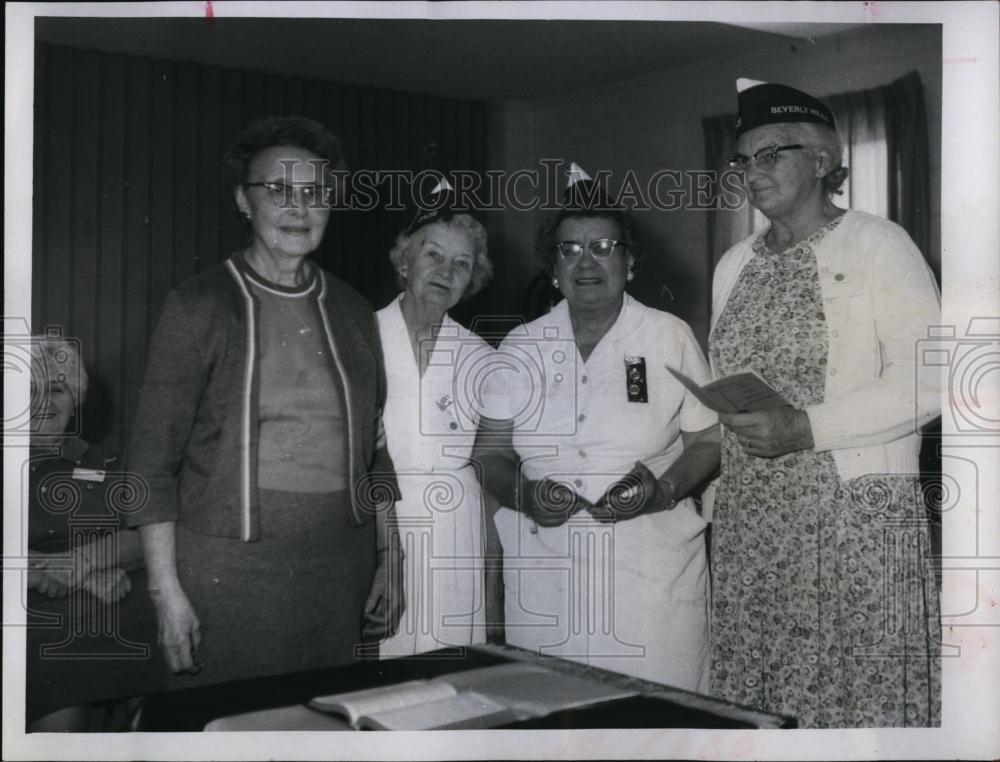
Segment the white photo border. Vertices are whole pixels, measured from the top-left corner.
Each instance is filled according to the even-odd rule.
[[[410,733],[344,733],[333,738],[323,733],[53,735],[24,733],[23,628],[5,626],[3,642],[3,758],[8,759],[378,759],[557,758],[820,759],[997,758],[1000,754],[996,717],[1000,717],[1000,606],[1000,442],[997,437],[947,438],[946,443],[963,446],[963,456],[977,463],[979,484],[959,484],[966,494],[979,494],[979,503],[945,516],[945,556],[967,573],[944,574],[944,601],[967,600],[972,578],[976,605],[984,617],[945,617],[945,643],[962,646],[961,658],[944,660],[941,728],[819,731],[587,730],[567,731],[458,731]],[[963,331],[972,318],[1000,316],[1000,216],[997,209],[1000,168],[998,59],[998,7],[994,2],[672,2],[346,3],[179,2],[173,3],[9,3],[6,8],[4,315],[31,315],[32,124],[35,16],[198,17],[210,6],[215,16],[311,17],[552,19],[862,23],[930,23],[943,25],[941,227],[943,322]],[[7,573],[7,559],[16,557],[21,546],[23,500],[16,487],[25,450],[4,434],[4,623],[18,623],[23,575]],[[27,407],[28,385],[12,373],[4,377],[4,419]],[[984,386],[987,405],[1000,405],[1000,374],[994,370]]]

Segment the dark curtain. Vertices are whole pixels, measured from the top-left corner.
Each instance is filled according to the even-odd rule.
[[[838,124],[843,134],[850,134],[850,119],[884,118],[888,157],[888,217],[906,230],[932,266],[935,258],[930,256],[930,200],[929,147],[927,120],[922,84],[918,73],[914,71],[886,86],[856,92],[837,94],[823,99],[838,116]],[[735,114],[703,118],[702,125],[706,150],[706,167],[720,172],[725,171],[725,159],[736,151]],[[711,270],[728,247],[740,240],[732,234],[739,226],[733,224],[741,213],[718,209],[711,211],[708,232],[708,256]]]
[[[727,170],[726,159],[736,153],[735,115],[728,115],[703,118],[702,123],[705,145],[705,166],[722,174]],[[710,213],[708,229],[708,249],[710,253],[709,272],[714,271],[714,265],[729,246],[728,227],[726,217],[734,212],[726,210],[714,210]],[[719,173],[713,187],[713,198],[720,199]]]
[[[170,61],[161,61],[40,44],[36,48],[35,82],[32,325],[37,334],[49,326],[78,339],[92,383],[82,421],[84,436],[114,449],[125,443],[146,361],[146,348],[167,291],[181,281],[226,258],[246,242],[233,203],[220,190],[221,154],[246,123],[259,116],[299,114],[321,122],[342,140],[351,170],[485,170],[488,122],[485,103],[374,89],[345,84]],[[413,209],[387,210],[381,202],[373,211],[334,211],[316,260],[357,289],[378,309],[396,294],[394,273],[387,256],[395,235],[409,223]]]
[[[926,257],[930,247],[930,214],[929,140],[923,88],[918,73],[913,72],[879,90],[885,104],[889,167],[889,218],[903,226]]]

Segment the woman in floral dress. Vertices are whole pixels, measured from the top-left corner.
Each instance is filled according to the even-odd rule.
[[[831,112],[816,99],[792,88],[743,80],[740,95],[739,152],[729,164],[744,171],[748,200],[771,221],[768,228],[731,248],[714,275],[710,358],[718,377],[754,370],[782,395],[789,406],[769,411],[723,416],[722,469],[714,516],[711,690],[720,697],[797,717],[801,727],[928,726],[940,724],[938,593],[929,561],[929,530],[918,479],[919,426],[937,416],[937,394],[917,387],[916,343],[940,317],[936,284],[919,250],[900,227],[879,217],[837,208],[830,199],[847,176]]]

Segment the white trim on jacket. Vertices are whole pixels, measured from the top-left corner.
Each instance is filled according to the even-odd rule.
[[[243,542],[249,542],[251,537],[251,483],[250,444],[252,384],[256,350],[255,338],[256,334],[255,321],[256,317],[252,297],[242,275],[231,259],[227,259],[225,263],[236,283],[245,302],[247,323],[246,338],[247,344],[243,394],[241,437],[241,506],[242,538]]]
[[[247,345],[242,408],[241,461],[241,508],[242,540],[249,543],[252,533],[251,508],[251,480],[250,443],[253,379],[256,360],[256,316],[253,299],[243,274],[231,259],[227,259],[225,264],[236,283],[245,302],[247,319]],[[320,282],[320,288],[315,298],[333,360],[342,382],[348,429],[347,434],[349,465],[349,481],[353,481],[354,467],[354,424],[351,401],[351,388],[334,340],[324,300],[327,292],[327,284],[325,275],[321,269],[318,275]],[[313,297],[315,289],[311,288],[305,294]]]

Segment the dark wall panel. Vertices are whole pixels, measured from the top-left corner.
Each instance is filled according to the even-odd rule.
[[[97,189],[100,200],[100,255],[101,273],[96,300],[98,339],[92,350],[94,360],[86,366],[101,372],[91,372],[91,389],[86,410],[98,412],[88,417],[87,428],[96,437],[104,433],[122,431],[125,426],[125,408],[116,401],[124,399],[126,384],[124,354],[126,346],[125,322],[124,317],[126,246],[124,220],[125,216],[127,107],[127,63],[122,56],[107,56],[103,62],[100,102],[102,119],[99,144],[100,164]],[[36,209],[36,217],[42,217],[40,210]],[[34,308],[39,315],[37,303]]]
[[[113,448],[124,448],[140,390],[148,342],[167,292],[177,283],[221,261],[245,244],[243,229],[230,200],[220,190],[220,162],[223,149],[252,118],[273,114],[301,114],[322,122],[343,141],[349,168],[373,170],[485,170],[486,144],[486,104],[383,91],[346,84],[169,61],[158,61],[38,44],[36,59],[32,320],[36,333],[50,325],[80,339],[91,385],[83,420],[84,436]],[[413,215],[406,196],[407,210],[334,211],[317,262],[359,289],[378,309],[395,294],[394,276],[387,254],[395,236]]]
[[[150,255],[150,219],[159,212],[151,207],[151,157],[153,150],[151,139],[151,65],[149,61],[137,60],[127,66],[127,101],[125,216],[124,301],[122,329],[124,333],[123,361],[125,378],[122,395],[113,403],[122,405],[127,426],[137,405],[141,377],[144,367],[147,342],[152,329],[151,321],[160,305],[152,303]],[[100,375],[100,369],[94,368],[95,375]]]

